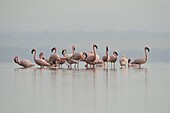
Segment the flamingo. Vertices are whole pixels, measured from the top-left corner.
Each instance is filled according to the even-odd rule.
[[[105,61],[107,64],[108,67],[108,62],[109,58],[108,53],[108,46],[106,46],[106,55],[103,56],[102,59],[104,63],[104,67],[105,65]]]
[[[78,61],[77,66],[78,69],[79,67],[79,61],[82,60],[83,60],[83,54],[80,52],[76,52],[75,54],[74,50],[75,52],[75,46],[72,46],[72,51],[73,53],[71,57],[70,58],[70,59],[77,60]]]
[[[86,63],[85,67],[88,68],[87,56],[88,56],[86,52],[83,52],[83,60],[82,61],[86,62]],[[90,66],[91,68],[91,63]],[[90,54],[89,52],[88,54]]]
[[[124,66],[125,68],[128,63],[128,60],[124,54],[120,60],[120,64],[122,68]]]
[[[110,56],[109,62],[111,63],[111,67],[112,67],[112,63],[114,63],[114,69],[115,67],[115,62],[117,61],[118,53],[115,51],[114,51],[112,56]]]
[[[89,64],[91,69],[91,65],[88,61],[87,63],[87,57],[94,54],[92,52],[89,52],[88,54],[85,52],[83,52],[83,60],[82,61],[86,62],[86,63],[85,67],[88,68],[88,64]]]
[[[21,60],[20,61],[18,56],[15,56],[14,58],[14,62],[20,65],[20,66],[24,66],[22,67],[26,68],[34,66],[34,64],[30,61],[25,59]]]
[[[44,56],[43,52],[40,52],[39,57],[39,58],[44,60],[49,63],[49,59],[45,59]]]
[[[73,54],[66,54],[67,52],[67,50],[65,49],[62,50],[62,55],[63,55],[66,61],[70,66],[69,66],[71,69],[72,65],[73,64],[77,64],[77,62],[70,58],[72,55]]]
[[[50,65],[57,64],[57,60],[58,62],[60,60],[60,56],[57,54],[56,53],[57,50],[54,46],[51,50],[52,53],[54,50],[54,54],[53,54],[49,57],[49,61]]]
[[[96,49],[98,49],[97,45],[96,45],[95,44],[93,45],[93,53],[90,53],[87,56],[85,60],[85,62],[87,63],[87,65],[90,64],[90,65],[93,65],[93,68],[94,68],[95,64],[97,63],[97,60],[98,60],[99,56],[97,56]],[[97,57],[98,57],[98,58]],[[88,67],[88,66],[87,66]]]
[[[130,63],[133,64],[138,64],[139,66],[139,68],[141,68],[141,64],[142,64],[146,63],[148,59],[148,55],[147,50],[149,53],[150,49],[147,47],[145,47],[144,50],[145,54],[145,58],[140,58],[136,59]]]
[[[32,49],[31,53],[33,54],[34,52],[34,60],[37,65],[41,66],[41,68],[44,66],[50,66],[50,64],[43,59],[37,58],[36,57],[36,49]]]
[[[104,60],[100,60],[100,58],[98,54],[96,52],[96,59],[95,64],[98,66],[102,66],[104,62],[102,61]],[[92,53],[92,52],[91,51],[91,53]]]

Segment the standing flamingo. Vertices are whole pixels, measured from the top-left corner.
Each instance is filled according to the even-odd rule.
[[[148,59],[148,54],[147,51],[149,52],[151,50],[147,47],[144,48],[144,51],[145,51],[145,58],[138,58],[138,59],[136,59],[135,60],[131,62],[131,64],[138,64],[140,69],[141,68],[141,64],[143,64],[147,62]],[[146,51],[146,50],[148,50]]]
[[[72,64],[75,64],[76,66],[77,62],[70,58],[72,56],[72,54],[66,54],[67,52],[67,50],[65,49],[62,50],[62,55],[63,55],[67,63],[70,65],[69,68],[72,68]]]
[[[57,64],[57,60],[58,62],[60,60],[60,56],[57,54],[56,53],[57,50],[54,46],[51,50],[52,53],[54,50],[54,54],[53,54],[49,57],[49,61],[50,65]]]
[[[124,54],[120,60],[121,69],[122,67],[126,67],[127,63],[128,65],[128,60]]]
[[[78,69],[79,67],[79,61],[83,59],[83,54],[80,52],[76,52],[75,54],[75,46],[72,46],[72,51],[73,53],[71,57],[70,58],[70,59],[77,60],[78,61],[77,66]]]
[[[34,64],[30,61],[25,59],[21,60],[20,61],[18,56],[15,56],[14,58],[14,62],[20,65],[20,66],[24,66],[22,67],[26,68],[34,66]]]
[[[87,64],[93,65],[93,69],[95,65],[96,64],[98,59],[96,59],[97,57],[96,49],[98,49],[97,45],[94,44],[93,47],[93,53],[88,54],[86,60],[85,60]],[[87,65],[87,67],[88,67],[88,66]]]
[[[110,56],[109,62],[111,63],[111,67],[112,67],[112,63],[114,63],[114,70],[115,68],[115,62],[117,61],[118,53],[115,51],[114,51],[112,56]]]
[[[102,59],[104,63],[104,67],[105,65],[105,61],[107,64],[108,67],[108,62],[109,58],[108,53],[108,46],[106,46],[106,55],[103,56]]]
[[[39,58],[36,58],[36,49],[32,49],[31,53],[33,54],[34,52],[34,60],[37,65],[41,66],[41,68],[44,66],[49,66],[51,65],[44,60]]]

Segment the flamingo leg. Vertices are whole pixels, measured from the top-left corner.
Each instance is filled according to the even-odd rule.
[[[139,63],[139,69],[141,69],[141,65]]]

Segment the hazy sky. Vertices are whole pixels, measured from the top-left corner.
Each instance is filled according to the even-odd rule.
[[[63,31],[72,31],[79,30],[90,31],[119,30],[138,30],[161,31],[170,31],[170,0],[0,0],[0,31],[34,31],[34,30],[38,31],[42,30]]]

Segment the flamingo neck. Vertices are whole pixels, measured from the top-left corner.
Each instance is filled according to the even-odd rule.
[[[145,50],[145,63],[148,59],[148,55],[146,49]]]
[[[106,51],[106,57],[108,61],[108,51]]]
[[[34,60],[36,60],[36,49],[34,52]]]
[[[73,52],[73,55],[75,50],[73,46],[72,48],[72,54]]]
[[[96,50],[94,46],[93,47],[94,57],[96,60]]]

